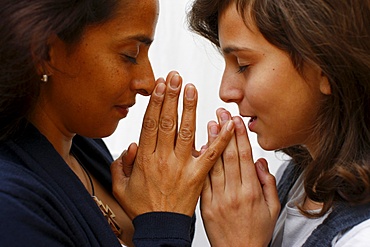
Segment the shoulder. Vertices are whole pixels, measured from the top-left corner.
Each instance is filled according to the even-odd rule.
[[[339,247],[350,247],[355,246],[362,247],[369,246],[370,242],[369,235],[370,237],[370,219],[368,219],[357,225],[345,233],[339,235],[333,240],[332,245],[332,246]]]
[[[19,164],[8,161],[0,160],[0,206],[1,210],[0,219],[0,238],[3,244],[9,246],[16,246],[37,244],[41,242],[50,243],[50,238],[45,238],[45,236],[51,236],[57,232],[52,215],[57,215],[54,204],[50,203],[52,197],[56,196],[51,193],[37,176]],[[20,239],[15,236],[22,236]],[[41,233],[46,231],[46,235]]]
[[[286,161],[280,165],[276,172],[275,176],[277,184],[279,183],[287,167],[290,163],[290,161]]]

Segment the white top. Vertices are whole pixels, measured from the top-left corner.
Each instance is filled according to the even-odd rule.
[[[319,225],[320,225],[330,212],[323,216],[323,217],[311,219],[302,215],[297,206],[303,203],[305,196],[303,185],[302,177],[299,177],[294,185],[288,195],[288,201],[285,207],[284,207],[278,220],[274,232],[271,247],[283,247],[302,246],[313,230]],[[348,231],[338,235],[333,239],[332,244],[333,247],[370,247],[370,219],[369,219],[357,225]],[[288,164],[283,164],[279,169],[276,175],[277,181],[281,178],[282,174]]]

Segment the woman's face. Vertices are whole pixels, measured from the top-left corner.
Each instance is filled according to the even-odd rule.
[[[257,134],[258,141],[261,147],[267,150],[273,150],[299,144],[305,145],[309,148],[315,138],[311,136],[311,130],[315,122],[315,118],[324,95],[322,92],[328,84],[326,79],[317,68],[305,66],[303,76],[296,71],[287,53],[275,47],[266,40],[253,24],[250,29],[245,25],[234,4],[232,4],[219,16],[219,34],[220,46],[224,56],[226,65],[221,84],[220,97],[226,102],[234,102],[238,105],[241,116],[250,118],[248,125],[249,129]]]
[[[60,131],[67,135],[76,133],[90,137],[104,137],[113,133],[117,126],[119,121],[127,115],[129,108],[135,104],[136,94],[149,95],[153,90],[155,82],[153,73],[148,56],[148,50],[153,40],[159,11],[158,0],[141,0],[139,1],[127,1],[119,6],[118,11],[113,19],[101,25],[87,27],[81,39],[76,45],[68,46],[58,38],[50,38],[50,65],[51,75],[49,81],[42,85],[41,94],[37,108],[41,109],[42,113],[35,116],[43,116],[43,126],[48,124],[53,125]]]

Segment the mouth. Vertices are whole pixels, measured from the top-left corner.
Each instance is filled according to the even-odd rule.
[[[255,122],[257,119],[257,117],[256,116],[252,116],[251,118],[250,116],[250,119],[248,123],[248,126],[252,125],[254,121]]]
[[[130,104],[132,105],[116,105],[115,107],[122,117],[124,118],[128,115],[129,111],[129,107],[130,108],[135,104]]]

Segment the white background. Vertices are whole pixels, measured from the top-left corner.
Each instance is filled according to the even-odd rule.
[[[206,128],[208,120],[216,120],[215,112],[217,108],[223,107],[231,111],[232,115],[238,115],[238,110],[236,104],[226,104],[219,99],[218,94],[219,87],[224,65],[222,57],[214,47],[206,40],[190,32],[188,29],[186,21],[186,12],[189,8],[192,0],[160,0],[160,14],[154,42],[150,50],[150,57],[156,78],[161,77],[166,77],[169,71],[174,70],[178,71],[183,78],[184,84],[189,83],[193,83],[196,87],[199,93],[197,121],[196,146],[198,150],[207,141]],[[142,120],[149,98],[138,96],[136,105],[130,111],[128,117],[121,121],[115,133],[105,140],[113,155],[116,157],[132,142],[138,142],[140,133]],[[254,158],[263,157],[267,159],[271,172],[275,173],[278,166],[283,162],[272,152],[267,152],[262,150],[258,145],[256,141],[256,137],[253,133],[249,133],[253,149]],[[196,233],[193,246],[198,247],[205,247],[210,246],[206,237],[199,212],[197,208],[197,218]],[[181,116],[181,102],[179,108],[179,116]]]

